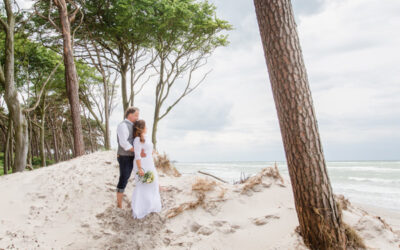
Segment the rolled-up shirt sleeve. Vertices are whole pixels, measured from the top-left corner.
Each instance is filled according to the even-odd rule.
[[[118,141],[120,146],[126,151],[128,151],[133,147],[130,142],[129,144],[128,138],[129,136],[129,131],[127,125],[123,123],[122,123],[118,125],[117,130]]]
[[[135,160],[139,160],[141,159],[141,155],[139,154],[141,154],[142,146],[140,142],[140,138],[138,137],[137,136],[134,140],[134,148],[135,156]]]

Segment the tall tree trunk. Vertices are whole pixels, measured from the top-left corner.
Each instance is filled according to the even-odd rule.
[[[2,23],[5,33],[5,57],[4,74],[1,69],[1,78],[0,80],[3,84],[5,89],[4,98],[7,104],[8,109],[14,124],[15,138],[15,154],[13,162],[13,171],[20,172],[25,169],[26,165],[28,149],[28,128],[27,121],[19,101],[14,77],[14,38],[15,18],[12,9],[12,5],[10,0],[4,0],[4,4],[7,16],[7,23]]]
[[[52,155],[50,146],[48,141],[46,139],[45,141],[45,146],[47,154],[50,160],[54,160],[53,156]]]
[[[30,140],[28,144],[28,148],[27,165],[33,168],[33,163],[32,165],[33,160],[32,153],[32,140]],[[28,114],[27,118],[28,120],[28,128],[29,134],[29,138],[33,138],[32,133],[32,123],[31,119]]]
[[[33,152],[34,152],[33,156],[39,157],[40,153],[39,152],[39,143],[38,138],[40,137],[40,133],[38,137],[37,131],[37,127],[36,124],[34,128],[33,126],[33,130],[32,139],[34,143],[33,146],[34,146],[33,148]],[[34,116],[33,123],[34,121],[37,125],[36,113]],[[33,158],[32,159],[33,161]]]
[[[5,148],[4,153],[4,174],[8,174],[8,173],[10,166],[10,156],[12,140],[12,133],[13,121],[10,116],[10,118],[8,120],[8,126],[6,140]]]
[[[63,54],[64,63],[65,67],[65,76],[67,93],[71,109],[71,115],[73,128],[74,148],[74,156],[76,157],[85,154],[84,144],[81,121],[80,109],[79,92],[78,94],[79,86],[78,78],[74,59],[71,35],[71,30],[70,23],[67,6],[65,0],[58,0],[54,2],[58,8],[62,30],[63,42],[64,49]]]
[[[7,142],[7,135],[8,133],[5,127],[4,128],[4,134],[3,155],[3,173],[5,174],[9,173],[7,171],[8,169],[6,164],[6,160],[7,146],[6,148]]]
[[[46,161],[45,144],[45,104],[43,101],[43,106],[41,111],[41,119],[40,136],[40,148],[41,162],[41,166],[44,167],[46,166]]]
[[[152,133],[152,139],[153,147],[156,152],[157,149],[157,131],[159,119],[159,115],[160,109],[159,104],[158,106],[156,102],[155,109],[153,122]]]
[[[346,238],[343,223],[334,198],[324,159],[314,108],[305,67],[301,50],[290,0],[254,0],[257,18],[267,65],[278,115],[288,167],[294,194],[295,204],[300,226],[300,230],[306,244],[313,249],[346,249]]]
[[[104,145],[106,150],[110,150],[111,146],[110,145],[110,135],[109,120],[110,116],[109,93],[109,88],[108,83],[104,77],[103,76],[104,92],[105,110],[105,126],[104,141]]]
[[[75,155],[73,144],[72,139],[71,141],[72,134],[69,127],[68,129],[67,127],[67,141],[69,145],[69,148],[70,150],[68,150],[68,159],[71,159],[71,151],[72,149],[72,155]]]
[[[56,133],[56,129],[52,118],[49,115],[50,124],[52,132],[54,148],[54,158],[56,163],[58,163],[60,161],[59,152],[60,154],[59,150],[57,138]]]
[[[121,90],[123,106],[123,112],[125,112],[129,106],[129,101],[127,95],[127,73],[128,69],[127,65],[122,65],[121,68]]]
[[[135,74],[134,65],[133,67],[134,62],[132,62],[132,64],[130,66],[130,106],[134,106],[134,101],[135,97],[134,88],[135,83],[134,79],[135,75],[134,72]]]
[[[121,73],[121,92],[122,96],[123,110],[124,114],[126,110],[129,106],[129,102],[127,90],[127,75],[129,67],[129,57],[128,53],[123,46],[124,45],[120,45],[118,50],[119,54],[118,56],[120,75]]]
[[[62,152],[62,157],[61,159],[63,160],[67,160],[69,158],[67,157],[69,149],[67,148],[66,143],[64,139],[64,136],[59,136],[60,142],[60,150],[61,148],[60,152]],[[62,131],[60,131],[58,127],[56,127],[57,131],[58,136],[63,134]],[[60,124],[61,129],[63,125],[64,124]]]
[[[90,146],[91,152],[92,154],[94,151],[94,150],[92,138],[92,130],[90,122],[90,120],[86,115],[84,111],[85,118],[88,128],[89,132],[88,130],[88,138]]]
[[[161,59],[159,73],[160,71],[159,77],[159,81],[156,87],[156,92],[155,97],[156,95],[155,102],[155,106],[153,124],[152,135],[152,139],[153,147],[156,152],[157,148],[157,134],[158,124],[160,120],[160,112],[164,87],[163,81],[164,77],[164,62],[165,58],[161,54],[160,56]]]

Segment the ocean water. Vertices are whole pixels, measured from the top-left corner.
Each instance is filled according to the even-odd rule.
[[[342,194],[351,201],[362,204],[391,209],[396,210],[400,212],[400,161],[350,161],[346,162],[327,162],[327,166],[330,180],[335,194]],[[176,162],[175,165],[180,172],[184,174],[189,174],[194,173],[200,170],[206,172],[213,174],[231,183],[240,180],[242,173],[247,176],[251,176],[257,173],[263,168],[274,165],[275,162],[219,162],[197,163],[190,163]],[[276,162],[282,175],[289,178],[286,162]]]

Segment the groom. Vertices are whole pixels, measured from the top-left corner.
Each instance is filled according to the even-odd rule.
[[[133,126],[135,122],[139,119],[139,109],[134,107],[129,107],[125,112],[125,119],[118,125],[117,130],[117,138],[118,144],[117,157],[119,164],[119,170],[120,172],[119,181],[117,185],[117,206],[122,209],[122,205],[123,193],[124,191],[133,168],[134,159],[134,155],[133,140],[134,142],[133,133]],[[146,155],[142,149],[141,157],[146,157]]]

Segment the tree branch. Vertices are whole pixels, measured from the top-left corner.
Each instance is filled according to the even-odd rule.
[[[52,71],[46,80],[43,84],[38,96],[36,102],[33,107],[26,109],[23,110],[24,113],[27,113],[32,111],[35,110],[40,102],[41,97],[47,84],[50,80],[51,78],[55,73],[57,69],[61,64],[61,62],[60,61]]]

